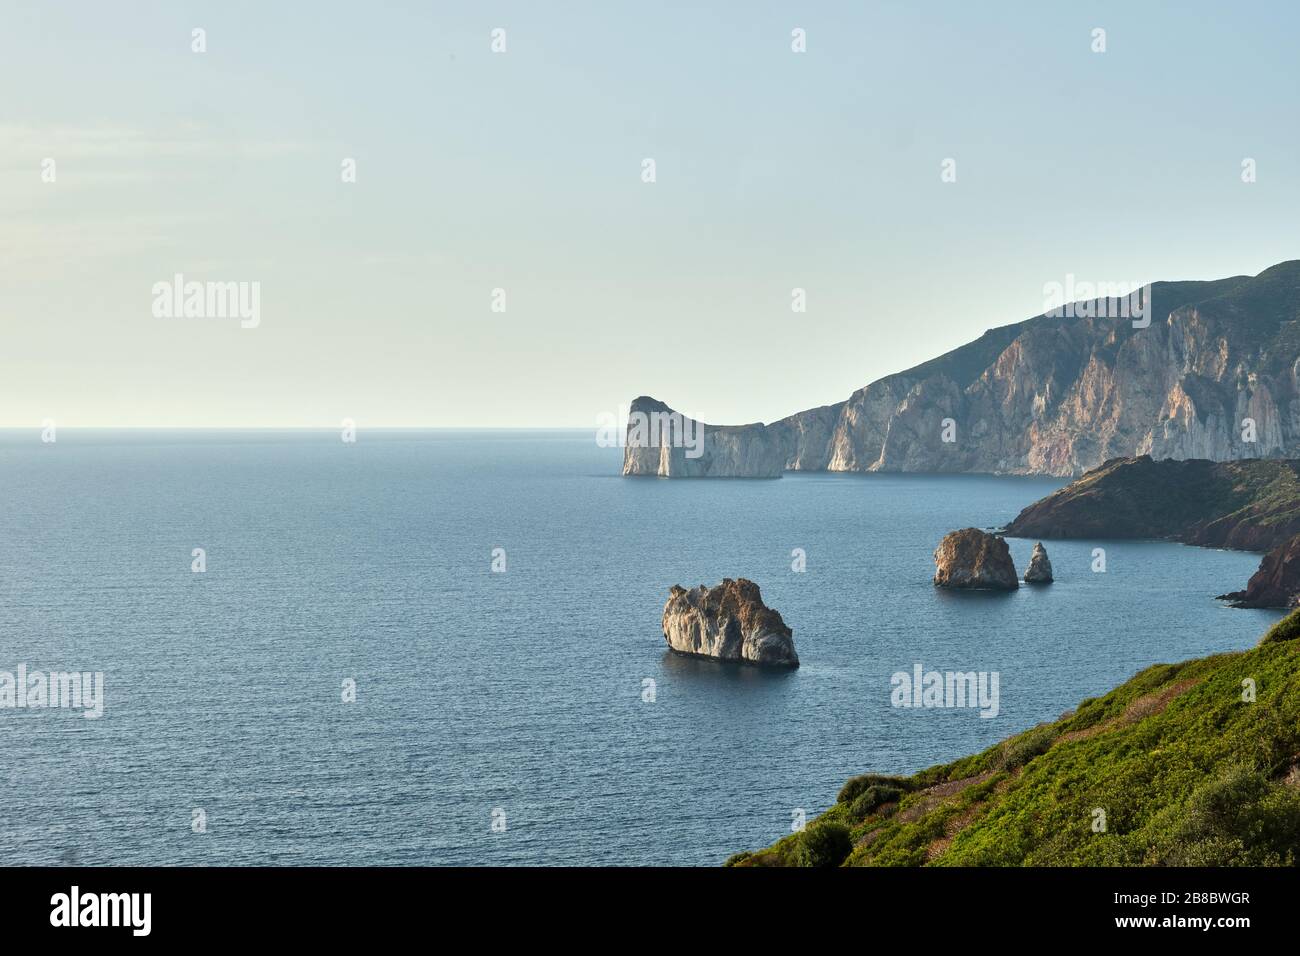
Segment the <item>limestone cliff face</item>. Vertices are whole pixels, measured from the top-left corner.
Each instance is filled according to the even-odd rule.
[[[1042,316],[984,333],[980,339],[910,370],[872,382],[841,403],[802,412],[769,425],[705,426],[707,454],[689,464],[657,454],[625,455],[625,474],[712,476],[770,475],[785,470],[974,472],[1076,476],[1115,457],[1145,455],[1157,458],[1228,460],[1267,457],[1300,457],[1300,262],[1280,263],[1256,277],[1236,277],[1210,282],[1165,282],[1151,285],[1149,326],[1135,329],[1130,318],[1115,316],[1114,300],[1096,300],[1066,317]],[[1253,442],[1242,437],[1253,426]]]
[[[665,641],[672,650],[682,654],[770,666],[798,667],[799,660],[794,648],[791,629],[784,624],[780,614],[763,603],[758,585],[744,578],[726,579],[713,589],[703,585],[690,590],[673,585],[663,613],[663,630]]]

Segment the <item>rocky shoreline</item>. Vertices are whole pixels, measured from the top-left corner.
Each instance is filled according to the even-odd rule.
[[[1249,580],[1245,589],[1220,595],[1219,599],[1231,602],[1232,606],[1240,608],[1287,608],[1300,606],[1300,535],[1281,544],[1265,555],[1258,570]]]
[[[1219,596],[1239,607],[1291,607],[1300,601],[1300,460],[1257,460],[1226,462],[1199,460],[1155,460],[1148,456],[1110,460],[1063,488],[1025,508],[1003,531],[1011,537],[1126,539],[1166,539],[1198,546],[1268,552],[1245,589]]]
[[[1267,459],[1227,462],[1203,460],[1158,460],[1145,456],[1112,459],[1054,493],[1026,507],[1004,530],[1009,536],[1047,538],[1144,538],[1173,540],[1192,545],[1265,552],[1300,534],[1300,460]]]

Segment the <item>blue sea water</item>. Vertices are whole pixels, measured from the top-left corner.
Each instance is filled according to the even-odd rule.
[[[1152,542],[1047,542],[1058,582],[1008,595],[942,593],[931,586],[933,547],[952,528],[999,526],[1061,481],[971,476],[790,474],[773,481],[668,481],[619,478],[620,451],[596,447],[591,432],[363,431],[354,445],[332,432],[62,432],[48,445],[34,432],[0,433],[0,669],[103,671],[107,704],[100,720],[66,710],[0,709],[0,862],[18,864],[711,864],[789,833],[795,811],[821,812],[852,773],[908,772],[976,751],[1105,691],[1149,664],[1251,646],[1278,614],[1221,608],[1212,595],[1244,585],[1259,556]],[[803,667],[784,673],[673,656],[664,645],[659,618],[669,585],[715,583],[724,576],[749,576],[792,628]],[[973,711],[891,708],[890,675],[919,663],[928,669],[1000,672],[1000,714],[991,720]],[[191,550],[206,548],[207,571],[191,572]],[[1022,571],[1033,542],[1009,542]],[[1092,572],[1093,547],[1105,547],[1107,572]],[[792,571],[793,549],[806,551],[807,572]],[[506,572],[491,571],[494,548],[505,549]],[[356,702],[341,700],[346,679],[356,680]],[[197,809],[206,814],[206,833],[192,832]]]

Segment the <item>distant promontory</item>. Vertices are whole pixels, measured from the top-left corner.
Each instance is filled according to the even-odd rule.
[[[627,442],[623,474],[668,477],[776,477],[786,470],[865,472],[961,472],[1078,476],[1112,458],[1149,454],[1155,458],[1229,460],[1300,457],[1300,259],[1278,264],[1253,277],[1151,283],[1140,320],[1125,314],[1121,298],[1095,298],[986,332],[978,339],[913,368],[872,382],[840,402],[804,411],[767,425],[705,426],[703,446],[694,449]],[[691,421],[661,401],[643,395],[633,408]],[[782,373],[775,368],[734,370],[738,377]]]
[[[1111,460],[1058,491],[1027,507],[1003,530],[1011,537],[1122,539],[1144,538],[1173,540],[1192,545],[1269,552],[1245,589],[1220,596],[1240,606],[1289,607],[1300,601],[1300,460],[1251,460],[1230,462],[1155,460],[1148,456]]]
[[[1266,551],[1300,533],[1300,460],[1254,460],[1227,462],[1200,460],[1155,460],[1147,455],[1109,461],[1056,492],[1026,507],[1005,529],[1007,536],[1042,538],[1138,538],[1167,539],[1200,546]]]

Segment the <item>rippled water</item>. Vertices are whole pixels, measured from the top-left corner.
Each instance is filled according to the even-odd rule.
[[[1148,664],[1250,646],[1277,614],[1220,608],[1211,596],[1245,583],[1259,556],[1142,542],[1047,542],[1058,583],[1009,595],[936,593],[931,552],[944,532],[960,526],[999,526],[1060,482],[1023,478],[796,474],[771,482],[621,480],[619,450],[595,448],[589,432],[366,432],[351,446],[332,432],[62,432],[52,446],[30,433],[0,433],[0,668],[103,671],[107,709],[98,721],[64,710],[1,710],[0,857],[7,863],[161,864],[718,863],[733,851],[765,845],[789,830],[794,809],[823,810],[851,773],[911,771],[979,749],[1109,688]],[[751,576],[793,629],[803,667],[783,674],[676,657],[665,651],[659,621],[668,586]],[[928,668],[1000,672],[1000,714],[890,708],[890,674],[919,662]],[[1106,548],[1107,573],[1090,571],[1092,547]],[[191,573],[192,548],[206,548],[207,572]],[[807,551],[807,573],[791,572],[793,548]],[[1033,542],[1010,541],[1022,571]],[[505,548],[506,573],[491,572],[492,549]],[[191,832],[194,809],[206,812],[207,833]],[[356,703],[341,702],[346,678],[357,681]],[[505,832],[492,832],[493,810],[504,812]],[[655,701],[642,701],[645,678],[655,681]]]

